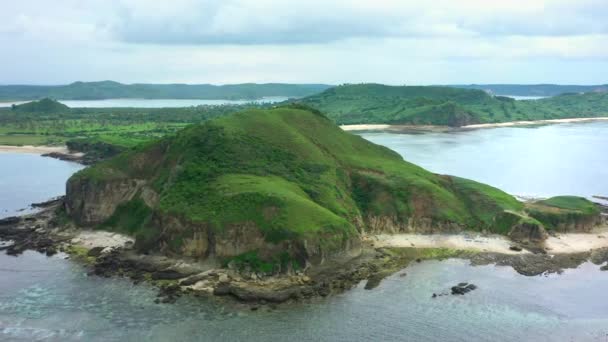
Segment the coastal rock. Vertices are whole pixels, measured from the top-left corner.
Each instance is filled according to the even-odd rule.
[[[512,227],[511,231],[509,232],[509,236],[512,240],[522,242],[532,242],[536,243],[541,242],[547,239],[548,235],[544,227],[540,223],[531,221],[524,221],[519,223]]]
[[[107,182],[99,182],[92,179],[88,179],[77,177],[72,177],[68,182],[66,188],[66,211],[79,225],[90,226],[100,224],[112,216],[119,205],[128,201],[136,194],[143,185],[145,181],[134,179],[120,179]]]
[[[471,284],[464,282],[452,287],[451,290],[451,294],[454,295],[463,295],[476,289],[477,289],[477,285]]]

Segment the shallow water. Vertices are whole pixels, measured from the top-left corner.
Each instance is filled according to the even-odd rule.
[[[515,195],[542,197],[568,194],[584,196],[603,195],[608,197],[608,122],[599,122],[551,125],[528,127],[508,127],[441,133],[411,134],[365,133],[360,135],[373,142],[384,145],[398,152],[407,160],[434,172],[465,177],[489,184]]]
[[[144,284],[135,286],[125,279],[89,277],[81,266],[59,256],[49,257],[33,252],[27,252],[18,258],[0,254],[0,341],[288,341],[606,341],[608,337],[608,303],[605,299],[608,273],[599,271],[599,267],[588,263],[559,275],[527,277],[518,274],[508,267],[487,266],[473,267],[466,261],[456,259],[416,263],[405,269],[406,276],[401,278],[400,272],[386,279],[374,290],[364,290],[363,285],[338,296],[253,311],[239,309],[216,300],[184,297],[175,304],[154,304],[156,290]],[[586,145],[589,157],[585,162],[601,159],[605,141],[597,136],[608,136],[608,126],[587,125],[551,126],[533,129],[517,128],[515,132],[496,129],[435,135],[396,135],[374,134],[371,140],[379,140],[438,172],[467,173],[469,177],[485,175],[478,168],[484,159],[489,173],[500,169],[499,165],[518,160],[508,153],[496,153],[500,146],[514,154],[513,146],[526,146],[535,152],[541,150],[531,142],[542,143],[557,135],[570,146],[560,149],[566,151]],[[0,154],[0,209],[16,208],[63,193],[65,179],[81,166],[34,155]],[[464,281],[478,285],[478,289],[464,296],[443,296],[432,300],[431,294],[447,292],[451,286]],[[570,173],[561,173],[562,181],[590,191],[585,179],[599,174],[582,172],[578,177],[563,178]],[[516,184],[520,181],[517,167],[503,169],[502,176],[488,179],[504,179],[506,184]],[[553,192],[551,183],[544,184],[535,191]],[[605,183],[602,177],[595,179],[596,188],[601,188]],[[546,157],[545,163],[531,163],[539,168],[554,158]],[[479,156],[468,161],[478,167],[464,165],[470,156]],[[517,137],[528,140],[529,144],[517,143]],[[530,166],[527,171],[535,175],[538,171]]]
[[[406,269],[407,276],[394,275],[385,280],[374,290],[364,290],[362,285],[342,295],[300,303],[279,306],[275,309],[262,308],[258,311],[238,310],[209,299],[183,298],[175,304],[153,304],[155,290],[145,285],[133,285],[123,279],[103,279],[86,276],[81,267],[58,257],[48,258],[33,251],[17,258],[0,254],[0,340],[28,341],[35,339],[58,341],[214,341],[218,340],[235,341],[400,341],[404,340],[435,341],[540,341],[573,340],[604,341],[608,333],[608,302],[603,300],[608,277],[608,272],[599,272],[597,265],[587,264],[559,275],[527,277],[516,274],[511,268],[491,266],[473,267],[463,260],[431,261],[413,265]],[[480,288],[464,296],[445,295],[432,300],[432,293],[447,292],[451,286],[463,281],[475,283]]]

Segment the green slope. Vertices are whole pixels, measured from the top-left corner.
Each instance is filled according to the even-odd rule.
[[[265,110],[250,110],[189,127],[170,137],[135,148],[115,158],[79,172],[69,180],[67,198],[72,217],[84,224],[101,224],[107,229],[123,229],[107,222],[130,221],[127,231],[139,237],[140,245],[184,254],[198,228],[218,234],[227,234],[236,227],[252,226],[261,232],[266,242],[277,245],[288,241],[290,246],[305,246],[308,254],[311,249],[329,253],[342,250],[363,231],[390,229],[431,231],[468,229],[493,231],[495,217],[505,210],[522,211],[523,205],[512,197],[497,189],[476,182],[455,177],[437,175],[405,161],[395,152],[343,131],[330,120],[318,112],[296,106]],[[132,198],[124,198],[120,208],[132,208],[108,212],[94,220],[87,215],[109,205],[108,190],[116,186],[116,192],[134,184],[133,179],[145,183]],[[162,221],[159,217],[176,217],[195,228],[184,229],[156,223]],[[142,205],[139,195],[154,192],[158,201],[148,210],[134,210]],[[132,211],[147,213],[136,223],[119,217]]]
[[[538,120],[583,117],[608,116],[608,93],[565,94],[540,100],[516,101],[508,97],[492,96],[481,90],[431,86],[389,86],[377,84],[357,84],[340,86],[328,89],[322,93],[304,98],[300,102],[313,107],[325,113],[338,124],[384,123],[389,124],[440,125],[457,127],[470,124],[485,123],[494,123],[523,120]]]

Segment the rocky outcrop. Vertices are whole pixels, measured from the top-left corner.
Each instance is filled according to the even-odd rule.
[[[135,179],[120,179],[109,181],[98,182],[94,179],[88,178],[72,177],[68,182],[66,188],[66,201],[65,205],[67,213],[80,225],[89,226],[100,224],[112,216],[119,205],[130,200],[135,196],[145,183],[144,181]]]
[[[512,240],[520,242],[531,242],[536,243],[544,241],[548,238],[548,234],[542,224],[532,221],[522,221],[512,227],[511,231],[509,232],[509,236]]]
[[[423,234],[442,233],[455,233],[463,231],[464,229],[456,223],[450,222],[438,222],[429,218],[410,218],[405,222],[401,222],[397,219],[392,217],[369,215],[363,220],[358,220],[361,222],[362,232],[369,234],[385,233],[386,234],[409,233],[419,233]]]

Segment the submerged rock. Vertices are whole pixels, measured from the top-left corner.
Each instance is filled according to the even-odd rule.
[[[466,283],[460,283],[456,286],[452,286],[451,291],[452,295],[463,295],[467,293],[476,289],[477,289],[477,285],[471,284],[464,282]]]

